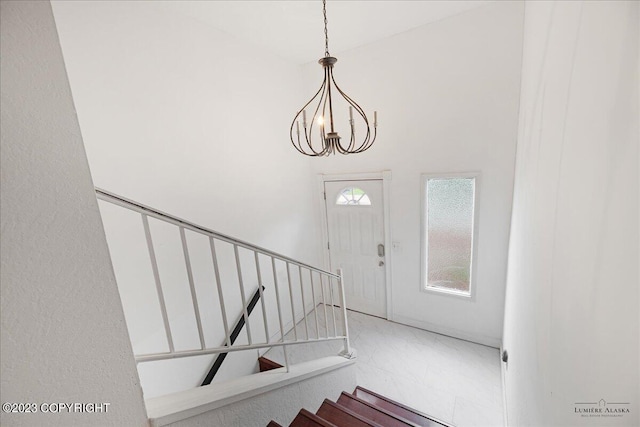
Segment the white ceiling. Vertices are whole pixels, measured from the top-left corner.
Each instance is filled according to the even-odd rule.
[[[175,0],[158,2],[168,11],[192,17],[247,42],[263,48],[283,58],[299,64],[317,60],[324,55],[324,42],[322,4],[321,0],[305,1],[300,0],[280,1],[210,1]],[[413,0],[409,1],[395,0],[330,0],[326,3],[329,26],[329,48],[332,55],[400,33],[481,6],[490,2],[486,0]]]

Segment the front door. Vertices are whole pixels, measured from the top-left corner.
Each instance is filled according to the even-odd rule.
[[[355,180],[353,181],[325,181],[324,186],[328,233],[330,264],[333,271],[339,268],[343,270],[344,284],[347,304],[347,308],[375,316],[386,317],[386,275],[384,237],[384,218],[382,180]]]

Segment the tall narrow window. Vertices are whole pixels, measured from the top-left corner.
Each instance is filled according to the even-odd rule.
[[[425,289],[440,290],[470,296],[474,247],[474,223],[476,183],[476,176],[439,177],[423,176],[423,232],[422,245],[423,285]]]

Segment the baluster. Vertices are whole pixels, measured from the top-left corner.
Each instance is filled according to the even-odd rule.
[[[343,280],[343,274],[342,269],[338,269],[338,274],[339,278],[338,281],[341,300],[343,319],[343,325],[345,337],[344,340],[345,347],[343,353],[346,357],[353,358],[352,351],[350,345],[350,341],[348,329],[347,311],[346,304],[346,299]]]
[[[227,346],[229,347],[231,346],[231,342],[227,318],[224,300],[221,283],[217,258],[214,241],[213,237],[209,237],[211,251],[214,270],[215,277],[219,299],[219,303],[221,308],[221,311]]]
[[[326,300],[325,295],[323,278],[323,274],[319,273],[320,277],[320,282],[322,298],[324,315],[326,335],[326,338],[329,338],[329,332],[328,319],[326,305]]]
[[[267,321],[267,317],[263,292],[263,288],[260,268],[258,252],[254,251],[255,261],[257,273],[258,285],[258,289],[260,297],[261,305],[262,309],[265,332],[266,342],[269,344],[270,338]]]
[[[185,231],[183,227],[179,227],[180,234],[182,245],[185,262],[192,301],[193,306],[196,319],[197,326],[200,342],[201,349],[205,349],[205,342],[203,332],[201,317],[198,304],[195,288],[192,270],[186,239]]]
[[[277,309],[282,342],[285,343],[285,338],[283,320],[282,316],[280,298],[279,293],[279,289],[276,270],[274,257],[271,257],[272,268],[274,281],[274,286],[276,294]],[[286,370],[289,372],[289,365],[286,345],[282,345]]]
[[[310,268],[309,273],[310,271],[310,279],[312,296],[313,304],[313,308],[316,327],[316,339],[320,339],[319,330],[319,324],[317,310],[317,301],[316,301],[314,285],[313,280],[313,272]]]
[[[146,239],[148,249],[153,272],[160,308],[170,353],[174,353],[174,345],[169,321],[159,273],[158,268],[157,261],[153,244],[147,215],[142,213],[142,218]]]
[[[335,309],[333,286],[333,280],[331,276],[329,276],[328,279],[328,284],[329,288],[330,298],[332,309],[332,313],[334,332],[334,336],[338,337],[337,331],[337,327]]]
[[[237,272],[239,283],[240,292],[243,306],[243,316],[245,320],[245,325],[247,329],[248,344],[251,345],[252,343],[251,331],[250,326],[244,287],[243,282],[241,270],[241,266],[239,257],[238,246],[235,244],[233,244],[237,270]]]
[[[306,339],[309,340],[309,331],[307,318],[306,311],[306,304],[304,294],[304,290],[302,274],[302,270],[301,266],[297,266],[299,267],[299,279],[300,283],[301,295],[303,310],[303,315],[305,326],[306,335]]]
[[[286,267],[288,284],[290,300],[292,316],[293,327],[294,335],[294,340],[297,341],[298,339],[297,332],[297,328],[295,316],[294,302],[293,297],[292,286],[290,272],[290,265],[287,261],[286,263]]]

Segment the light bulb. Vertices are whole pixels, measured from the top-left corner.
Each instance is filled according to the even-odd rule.
[[[318,125],[322,127],[324,124],[324,120],[323,116],[319,116],[317,120]]]

